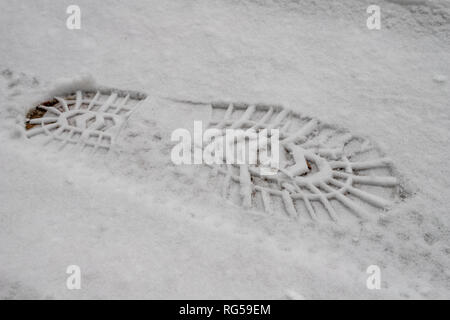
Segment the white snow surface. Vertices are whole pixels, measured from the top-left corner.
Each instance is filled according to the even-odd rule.
[[[66,1],[0,1],[0,133],[0,299],[77,299],[81,298],[218,299],[446,299],[450,298],[450,218],[450,174],[449,163],[450,111],[450,8],[449,1],[335,1],[317,0],[295,1],[180,0],[168,1],[76,1],[82,12],[81,30],[66,29]],[[170,128],[182,126],[192,128],[192,119],[180,118],[165,109],[166,98],[190,101],[237,101],[275,103],[370,137],[392,159],[400,177],[403,200],[366,223],[311,222],[260,214],[232,205],[210,190],[199,166],[177,167],[170,162]],[[116,148],[105,156],[91,157],[45,147],[25,138],[23,124],[27,111],[38,103],[68,89],[89,89],[98,86],[140,91],[150,96],[123,129]],[[66,267],[73,264],[82,267],[82,290],[66,290]],[[379,4],[382,14],[382,28],[378,32],[366,29],[367,5]],[[382,290],[368,290],[366,269],[371,265],[381,266]],[[170,126],[161,126],[156,117],[163,117]]]

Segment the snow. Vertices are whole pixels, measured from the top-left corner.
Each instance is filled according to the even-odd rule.
[[[77,1],[82,13],[81,31],[66,29],[66,4],[46,0],[11,2],[1,0],[0,119],[0,298],[74,299],[81,298],[295,299],[334,298],[391,298],[450,299],[450,221],[448,212],[450,195],[449,153],[450,49],[450,6],[448,1],[377,1],[382,11],[382,28],[378,31],[366,29],[366,8],[372,1],[223,1],[219,0],[175,1]],[[242,101],[253,103],[281,104],[301,113],[371,138],[391,160],[400,180],[402,200],[373,219],[365,222],[355,219],[342,222],[299,220],[250,211],[227,202],[207,184],[209,172],[200,166],[174,166],[170,160],[170,133],[176,128],[192,129],[194,120],[206,120],[200,103],[210,101]],[[23,125],[27,111],[39,103],[73,88],[87,90],[99,87],[136,91],[150,96],[129,120],[118,138],[117,148],[104,157],[56,150],[25,138]],[[82,274],[82,289],[71,291],[65,287],[68,265],[80,265]],[[382,290],[366,289],[367,269],[371,264],[381,266]]]

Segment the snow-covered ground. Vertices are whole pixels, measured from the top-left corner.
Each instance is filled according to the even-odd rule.
[[[163,298],[214,299],[357,298],[403,298],[450,299],[450,171],[448,167],[450,127],[450,3],[446,0],[336,1],[316,0],[294,1],[183,0],[173,1],[75,1],[81,7],[81,30],[66,29],[66,1],[0,1],[0,140],[0,298],[74,299],[81,298]],[[157,113],[190,129],[192,121],[164,112],[164,99],[192,101],[239,101],[283,104],[295,110],[372,138],[392,160],[400,176],[403,199],[371,221],[346,223],[298,221],[286,217],[257,214],[231,204],[210,190],[201,168],[179,169],[170,162],[170,129],[158,123]],[[90,157],[45,147],[25,138],[23,125],[26,112],[63,84],[80,78],[85,86],[87,73],[101,86],[140,91],[150,96],[124,129],[114,150],[106,156]],[[66,289],[66,267],[79,264],[82,271],[82,290]],[[367,30],[367,5],[376,3],[381,9],[381,30]],[[367,269],[371,265],[381,266],[382,290],[366,289]]]

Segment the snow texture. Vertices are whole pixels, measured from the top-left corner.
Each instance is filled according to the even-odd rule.
[[[0,56],[0,297],[4,299],[157,298],[190,299],[320,299],[327,298],[386,299],[450,299],[450,176],[448,167],[450,127],[450,6],[447,0],[405,4],[398,1],[376,1],[381,9],[381,30],[366,29],[367,8],[373,1],[180,0],[168,1],[77,1],[82,13],[81,30],[66,29],[67,3],[47,0],[1,2]],[[256,209],[248,196],[248,173],[244,170],[238,176],[246,191],[236,190],[239,207],[220,196],[219,171],[205,166],[175,166],[170,159],[170,135],[175,128],[192,128],[194,119],[209,122],[208,105],[210,101],[245,101],[249,105],[282,105],[289,111],[330,126],[340,136],[340,127],[354,135],[368,137],[376,151],[360,161],[374,161],[388,155],[395,170],[390,174],[379,172],[373,175],[398,178],[394,203],[386,209],[371,209],[369,221],[338,214],[338,222],[333,222],[320,201],[313,205],[321,223],[309,219],[294,219],[278,209],[273,197],[261,191],[261,203],[273,204],[272,215]],[[42,145],[37,136],[28,140],[25,127],[27,113],[42,102],[81,90],[83,94],[101,92],[101,88],[120,88],[122,93],[137,91],[148,96],[126,121],[110,153],[94,155]],[[67,266],[76,264],[82,269],[82,290],[66,290]],[[367,269],[372,264],[381,268],[381,290],[367,290]],[[383,187],[363,185],[383,199],[391,199]],[[300,165],[286,168],[291,175],[307,170]],[[289,189],[284,189],[277,202],[291,199]],[[294,148],[289,154],[300,159],[304,150]],[[294,214],[295,205],[285,210]],[[383,185],[394,180],[380,180]]]

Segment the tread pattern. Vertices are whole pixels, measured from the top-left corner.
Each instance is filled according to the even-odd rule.
[[[109,151],[114,144],[117,136],[123,125],[132,113],[143,99],[143,97],[131,97],[130,94],[120,94],[116,92],[83,92],[79,90],[74,94],[63,97],[56,97],[52,100],[44,103],[40,105],[30,112],[26,121],[26,136],[29,138],[40,136],[45,136],[44,145],[54,141],[59,144],[61,150],[68,145],[75,145],[82,149],[89,148],[94,152],[98,150]]]
[[[229,128],[246,130],[252,128],[256,130],[269,129],[279,129],[280,137],[280,168],[276,175],[261,175],[257,165],[211,165],[214,169],[212,174],[221,176],[222,192],[224,197],[230,198],[244,207],[260,209],[270,213],[282,212],[291,217],[306,216],[316,221],[322,215],[336,222],[343,213],[350,212],[361,218],[369,218],[371,208],[388,209],[398,194],[398,180],[394,175],[391,160],[383,156],[382,152],[365,137],[352,135],[348,131],[325,124],[316,119],[302,116],[281,106],[261,105],[253,105],[242,103],[211,103],[211,120],[208,127],[225,130]]]

